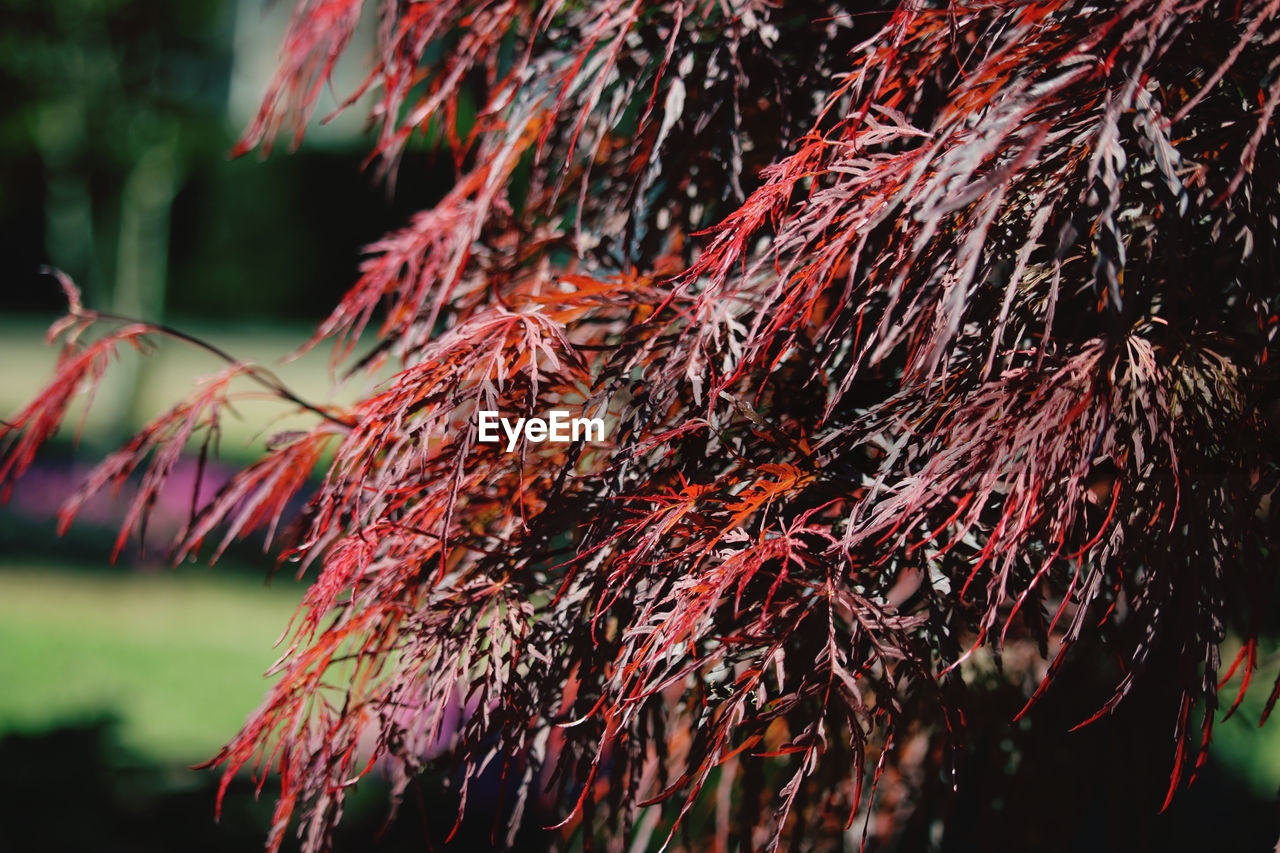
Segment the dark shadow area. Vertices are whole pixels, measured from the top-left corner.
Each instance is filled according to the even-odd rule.
[[[949,778],[934,780],[923,798],[927,804],[914,818],[899,851],[934,850],[953,853],[1032,850],[1047,853],[1254,851],[1272,851],[1280,834],[1280,796],[1262,796],[1243,779],[1240,767],[1228,767],[1220,750],[1210,749],[1206,762],[1195,772],[1193,749],[1183,769],[1183,785],[1164,806],[1174,768],[1174,724],[1179,702],[1169,668],[1177,664],[1169,648],[1158,648],[1146,673],[1113,713],[1076,729],[1102,707],[1123,675],[1113,653],[1100,641],[1085,638],[1044,697],[1021,720],[1013,721],[1026,700],[1026,693],[1006,681],[993,681],[975,692],[966,712],[965,748],[957,754],[955,791]],[[1217,728],[1248,725],[1240,716],[1217,724]],[[1199,711],[1190,734],[1199,743]],[[1229,686],[1222,695],[1230,702],[1235,690]],[[1253,755],[1249,763],[1266,760]]]
[[[0,851],[97,851],[101,853],[237,852],[262,850],[270,821],[274,780],[269,780],[260,799],[255,799],[253,783],[247,778],[237,778],[227,790],[220,820],[214,821],[214,808],[218,779],[217,772],[141,765],[115,744],[113,717],[102,716],[36,733],[6,735],[0,745]],[[346,815],[334,841],[336,851],[485,850],[492,846],[490,835],[496,803],[484,784],[472,794],[468,817],[448,845],[443,844],[456,816],[456,801],[436,793],[419,797],[410,794],[396,819],[386,826],[387,787],[372,777],[361,782],[349,796]],[[547,835],[535,817],[528,820],[514,850],[531,852],[547,849]],[[297,835],[291,830],[281,850],[299,850]],[[424,781],[421,791],[439,792],[440,787]]]
[[[1152,786],[1151,762],[1133,748],[1133,731],[1122,720],[1061,737],[1039,737],[1025,759],[1036,762],[1035,782],[1002,773],[1007,751],[981,742],[962,759],[961,771],[970,783],[961,784],[943,841],[909,832],[896,849],[906,851],[1160,851],[1164,853],[1271,850],[1280,824],[1276,803],[1258,799],[1213,760],[1204,768],[1198,780],[1163,813],[1158,812],[1161,795]],[[113,717],[102,716],[36,733],[10,734],[0,740],[0,851],[93,851],[143,853],[166,851],[249,851],[262,849],[270,821],[275,780],[269,780],[259,800],[249,779],[239,777],[228,788],[220,821],[213,818],[218,777],[215,772],[140,764],[115,744]],[[333,843],[336,851],[486,850],[494,848],[492,833],[496,808],[496,778],[486,779],[472,789],[467,818],[449,843],[445,843],[456,816],[456,800],[443,791],[441,776],[429,774],[409,791],[397,817],[386,826],[387,786],[373,774],[354,789]],[[554,822],[551,815],[534,815],[525,822],[514,851],[547,851],[554,835],[539,827]],[[281,850],[297,851],[300,845],[292,829]]]
[[[922,844],[919,836],[901,850],[939,849],[948,853],[967,851],[1054,851],[1088,853],[1119,851],[1271,851],[1280,832],[1280,799],[1260,797],[1212,755],[1190,787],[1177,792],[1167,809],[1161,811],[1171,769],[1172,739],[1164,718],[1146,718],[1138,708],[1129,708],[1112,718],[1071,733],[1056,714],[1020,731],[1017,725],[984,729],[959,761],[960,782],[940,847]],[[1019,741],[1024,752],[1016,757],[1009,744]]]

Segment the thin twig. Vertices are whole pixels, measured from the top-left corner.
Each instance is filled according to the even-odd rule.
[[[108,312],[73,310],[73,314],[91,321],[104,320],[141,325],[156,333],[189,343],[208,352],[229,364],[246,364],[249,369],[247,376],[274,394],[307,410],[331,422],[349,429],[355,427],[355,421],[343,418],[303,399],[285,385],[281,379],[268,369],[256,364],[243,362],[219,347],[185,332],[161,323],[137,320],[129,317]]]

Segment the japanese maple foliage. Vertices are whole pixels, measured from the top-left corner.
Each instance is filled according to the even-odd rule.
[[[281,68],[239,150],[266,149],[283,129],[298,136],[363,14],[377,8],[378,48],[368,77],[376,168],[389,179],[413,138],[441,128],[460,165],[451,193],[370,248],[357,282],[315,336],[356,369],[393,363],[400,371],[374,394],[342,411],[310,406],[314,428],[282,437],[193,516],[174,547],[179,557],[275,525],[318,467],[324,475],[283,555],[317,571],[265,702],[216,760],[229,776],[247,765],[280,773],[272,849],[299,814],[307,850],[324,849],[350,783],[381,764],[400,794],[429,761],[447,753],[465,790],[489,764],[502,766],[513,835],[528,800],[551,794],[567,827],[644,847],[648,840],[760,848],[790,837],[800,849],[832,849],[860,811],[882,818],[854,831],[883,836],[913,807],[909,772],[893,775],[902,790],[876,803],[874,787],[903,759],[944,770],[947,745],[962,744],[965,666],[1007,653],[1009,680],[1027,684],[1028,715],[1085,634],[1107,633],[1127,665],[1104,714],[1124,700],[1158,646],[1179,661],[1167,692],[1174,758],[1170,797],[1204,757],[1222,684],[1257,668],[1257,609],[1274,583],[1275,391],[1280,195],[1280,2],[1253,0],[831,3],[300,1],[285,42]],[[237,362],[104,463],[77,498],[143,471],[126,533],[139,527],[178,451],[218,429],[232,377],[246,374],[290,406],[302,403],[264,369]],[[102,321],[67,286],[73,302],[58,375],[43,396],[7,423],[0,476],[8,484],[55,429],[74,390],[96,383],[111,349],[167,330]],[[478,410],[535,416],[558,406],[609,419],[607,442],[505,446],[476,441]],[[1218,656],[1229,623],[1250,639],[1225,674]],[[677,827],[700,801],[716,813],[686,836]]]

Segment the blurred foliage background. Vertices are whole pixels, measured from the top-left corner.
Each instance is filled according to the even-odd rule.
[[[64,305],[43,264],[71,274],[93,307],[182,327],[240,356],[269,362],[297,347],[355,279],[361,249],[448,190],[454,167],[449,154],[421,143],[406,155],[393,192],[362,167],[368,147],[360,105],[312,131],[296,152],[231,160],[226,156],[268,83],[290,7],[250,0],[0,0],[0,259],[0,418],[20,407],[50,375],[55,353],[42,342],[43,331]],[[213,824],[213,774],[189,767],[212,756],[263,696],[276,641],[301,597],[301,586],[286,569],[267,584],[273,565],[252,545],[235,548],[215,568],[167,568],[162,554],[132,549],[108,565],[117,516],[110,500],[91,508],[64,539],[55,537],[54,513],[93,461],[217,364],[201,352],[166,343],[158,359],[123,359],[88,419],[78,449],[66,435],[0,510],[0,850],[254,850],[264,838],[269,797],[256,804],[246,779],[229,794],[223,823]],[[1004,809],[1009,820],[1037,819],[1034,801],[1077,803],[1075,822],[1056,831],[1049,849],[1271,849],[1279,827],[1280,727],[1255,728],[1265,686],[1218,730],[1213,762],[1190,792],[1160,818],[1140,782],[1163,773],[1164,755],[1136,768],[1124,747],[1126,727],[1144,725],[1137,711],[1071,734],[1066,704],[1039,714],[1037,736],[999,737],[1020,700],[1003,694],[996,679],[989,716],[966,762],[981,797],[939,837],[920,840],[921,849],[998,849],[1000,836],[982,821]],[[371,781],[356,799],[338,849],[417,849],[448,831],[453,804],[435,794],[419,798],[377,842],[385,797]],[[252,458],[277,407],[248,408],[222,444],[226,464]],[[285,380],[310,399],[328,400],[332,383],[324,349],[279,369]],[[488,847],[482,795],[476,822],[464,829],[460,848]],[[360,69],[340,65],[328,107],[360,83]],[[179,521],[190,491],[161,516],[155,539]],[[1055,764],[1030,790],[1018,781],[1036,761]],[[1259,677],[1276,675],[1275,657]]]
[[[296,152],[281,151],[268,162],[227,156],[266,87],[291,8],[253,0],[0,0],[0,364],[0,418],[22,407],[51,375],[56,352],[43,342],[45,328],[66,306],[44,264],[71,274],[93,307],[183,328],[241,357],[272,363],[298,346],[354,279],[361,249],[447,189],[454,170],[449,155],[420,148],[410,153],[394,194],[362,168],[366,149],[359,109],[316,129]],[[108,563],[118,514],[104,501],[62,539],[57,538],[53,514],[95,460],[219,364],[191,347],[162,343],[156,358],[122,357],[88,417],[78,447],[65,435],[0,510],[0,850],[256,850],[264,842],[271,801],[256,802],[247,778],[228,794],[224,819],[214,824],[215,774],[190,767],[214,756],[264,695],[275,648],[300,599],[303,585],[252,547],[239,548],[213,568],[165,565],[160,524],[155,554],[133,549]],[[280,406],[247,406],[223,439],[222,460],[231,466],[254,456]],[[357,798],[347,849],[368,849],[385,816],[385,795],[374,786]],[[331,397],[326,351],[277,369],[289,384],[318,401]],[[402,831],[393,826],[372,849],[418,849],[424,834],[415,813]],[[344,67],[334,91],[350,91],[360,76]],[[427,835],[446,833],[450,822],[441,816]]]

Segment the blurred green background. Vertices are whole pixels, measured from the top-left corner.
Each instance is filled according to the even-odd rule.
[[[392,193],[361,166],[369,148],[361,106],[312,131],[297,152],[230,160],[226,154],[251,118],[271,73],[291,4],[240,0],[0,0],[0,86],[5,101],[0,123],[0,418],[18,410],[50,376],[55,353],[43,343],[43,331],[63,307],[60,292],[40,267],[51,263],[76,279],[91,306],[183,328],[239,356],[269,363],[298,346],[356,278],[360,249],[448,190],[452,158],[423,144],[409,150]],[[265,839],[269,802],[255,803],[247,780],[233,787],[222,824],[212,824],[214,775],[189,766],[212,757],[263,697],[276,641],[300,600],[302,585],[286,571],[275,576],[254,542],[234,549],[218,566],[167,568],[162,554],[129,549],[115,565],[107,564],[119,509],[101,501],[61,540],[54,533],[53,513],[94,460],[219,364],[196,349],[166,343],[156,359],[122,358],[87,420],[78,449],[63,434],[0,511],[0,850],[254,850]],[[1260,849],[1275,842],[1280,726],[1255,727],[1267,688],[1280,667],[1270,658],[1242,710],[1219,729],[1207,775],[1151,830],[1164,849],[1197,849],[1205,840]],[[1045,798],[1075,798],[1082,828],[1062,849],[1118,849],[1105,805],[1097,806],[1099,754],[1123,754],[1124,725],[1141,727],[1141,718],[1066,736],[1069,713],[1046,737],[1085,758],[1056,772],[1059,784]],[[375,781],[358,791],[339,849],[414,849],[449,826],[451,803],[432,795],[375,842],[385,808]],[[263,402],[227,424],[222,460],[230,466],[255,456],[281,407]],[[325,402],[333,392],[324,348],[278,370],[303,397]],[[317,113],[324,116],[357,83],[374,35],[369,21]],[[945,849],[966,849],[959,829],[951,833]]]
[[[240,0],[0,0],[0,419],[18,411],[51,376],[56,352],[42,340],[47,326],[65,307],[55,282],[40,269],[52,264],[74,278],[91,307],[180,327],[240,357],[271,365],[299,394],[319,402],[334,399],[326,349],[284,366],[275,362],[302,343],[356,278],[361,249],[447,190],[453,174],[451,157],[420,146],[408,153],[394,193],[363,168],[368,140],[360,107],[312,130],[298,151],[230,160],[228,152],[251,119],[272,73],[292,4]],[[0,511],[0,850],[257,850],[263,844],[270,814],[270,784],[258,803],[247,778],[233,786],[221,824],[213,823],[215,772],[190,768],[216,755],[266,694],[268,667],[305,587],[285,569],[276,576],[258,541],[237,548],[215,566],[167,566],[163,540],[181,509],[161,506],[151,553],[132,547],[110,565],[119,502],[97,501],[62,539],[55,534],[55,510],[92,463],[222,364],[190,346],[164,342],[151,359],[124,353],[89,412],[77,447],[66,428]],[[423,836],[418,814],[374,840],[385,817],[385,794],[375,782],[357,791],[344,849],[419,849]],[[224,426],[220,470],[255,457],[269,433],[292,426],[279,403],[245,403]],[[358,83],[375,31],[368,20],[319,109],[321,116]],[[429,836],[448,829],[450,803],[440,801]]]

